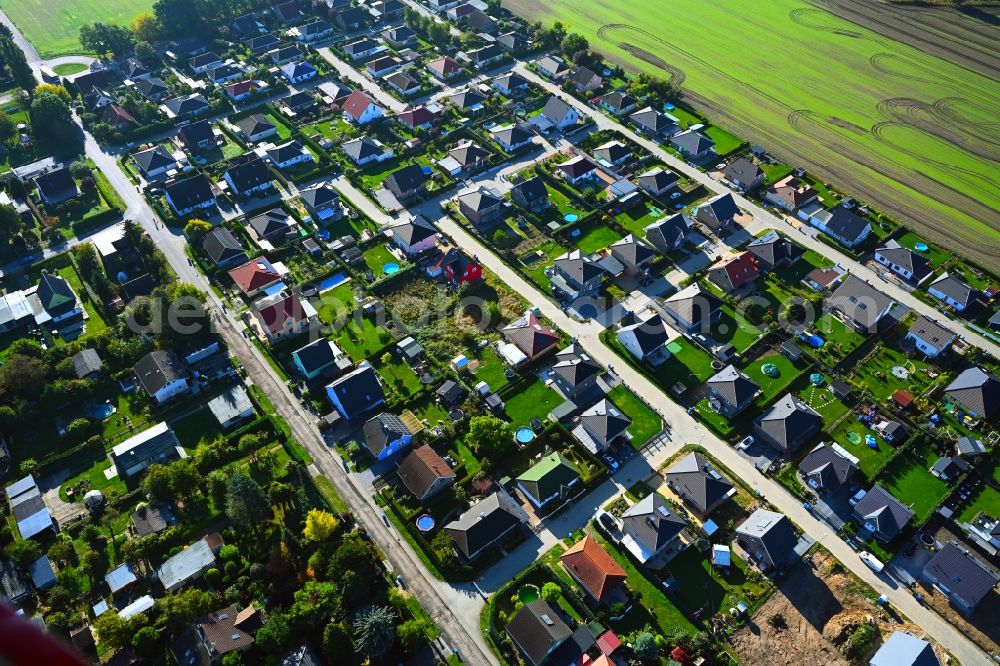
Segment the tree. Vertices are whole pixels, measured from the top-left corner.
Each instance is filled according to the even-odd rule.
[[[74,179],[81,179],[92,176],[92,169],[86,161],[82,160],[75,160],[70,166],[70,172]],[[85,247],[91,244],[85,244],[84,247]]]
[[[97,641],[108,648],[112,651],[122,648],[128,643],[130,636],[127,622],[115,612],[111,612],[102,614],[95,619],[92,624],[97,636]]]
[[[74,547],[72,541],[65,539],[60,539],[51,545],[47,553],[50,559],[54,561],[58,564],[70,564],[74,561],[76,556]]]
[[[354,663],[356,659],[354,646],[347,628],[341,623],[331,623],[326,626],[323,632],[322,643],[322,650],[324,654],[331,663],[344,664]]]
[[[65,152],[69,146],[73,146],[79,143],[77,129],[74,123],[67,103],[60,96],[47,92],[35,97],[30,108],[30,116],[33,135],[36,141]]]
[[[111,56],[118,59],[131,51],[134,37],[130,29],[118,25],[95,22],[96,23],[82,25],[79,32],[80,43],[87,49],[95,52],[100,56]]]
[[[292,627],[286,614],[273,611],[268,617],[266,624],[258,629],[255,636],[256,645],[267,653],[273,653],[278,651],[289,642],[292,635]]]
[[[149,41],[137,41],[134,48],[136,58],[141,62],[151,62],[156,60],[156,51]]]
[[[653,661],[657,659],[659,651],[655,637],[651,632],[641,632],[635,639],[632,644],[633,651],[640,660],[647,661]]]
[[[193,239],[200,238],[212,230],[212,225],[204,220],[195,218],[189,221],[184,228],[184,234]]]
[[[147,658],[151,657],[155,654],[159,640],[159,636],[154,628],[150,626],[145,626],[138,630],[131,638],[131,645],[139,655]]]
[[[36,541],[29,539],[25,539],[9,545],[6,549],[6,554],[14,563],[23,568],[26,568],[41,557],[41,549]]]
[[[16,123],[11,119],[7,113],[0,111],[0,143],[6,145],[17,136],[17,130]]]
[[[33,458],[26,458],[20,463],[19,468],[20,474],[25,476],[30,475],[34,475],[38,473],[39,465],[37,461]]]
[[[470,418],[469,429],[466,440],[469,445],[476,454],[488,464],[492,462],[492,459],[497,458],[511,446],[513,439],[512,425],[492,415],[483,415]]]
[[[0,396],[34,401],[40,397],[45,386],[49,371],[49,367],[44,361],[17,353],[9,353],[4,363],[0,368]]]
[[[204,480],[194,464],[191,460],[179,460],[169,465],[169,485],[172,492],[176,495],[183,499],[188,499],[197,493],[203,485]]]
[[[23,221],[13,206],[9,205],[0,205],[0,238],[2,238],[5,245],[9,240],[23,229]],[[20,182],[16,177],[9,182]]]
[[[359,652],[368,656],[374,661],[384,656],[393,645],[396,637],[396,627],[397,617],[394,611],[389,607],[372,605],[358,612],[353,625],[355,644]]]
[[[414,655],[428,643],[429,622],[425,619],[421,618],[419,619],[412,619],[402,623],[397,630],[397,636],[400,642],[407,654]]]
[[[208,495],[217,506],[221,505],[225,502],[227,480],[225,474],[219,470],[214,470],[208,474],[206,478]]]
[[[332,536],[336,529],[337,525],[337,521],[333,514],[319,509],[310,509],[307,515],[305,527],[303,530],[303,535],[307,540],[320,543],[326,541]]]
[[[153,4],[153,11],[159,27],[161,36],[173,36],[186,34],[190,32],[192,26],[197,26],[201,24],[202,18],[199,14],[198,8],[194,0],[156,0]]]
[[[29,64],[23,51],[15,44],[11,36],[2,36],[0,40],[0,62],[5,63],[16,85],[26,91],[32,91],[35,85],[34,72]]]
[[[558,602],[562,594],[561,588],[555,582],[547,582],[542,586],[541,593],[542,598],[547,602],[551,604],[554,604]]]
[[[227,482],[226,503],[226,513],[238,527],[253,528],[255,532],[259,530],[259,524],[270,518],[272,514],[271,507],[264,492],[252,478],[243,473],[233,474]]]
[[[147,468],[146,475],[142,483],[143,491],[153,500],[159,502],[168,501],[171,497],[171,481],[172,475],[168,466],[156,463],[154,463]]]
[[[219,603],[218,595],[195,588],[189,588],[175,593],[169,594],[156,600],[162,621],[169,631],[173,631],[190,624],[194,619],[216,609]]]
[[[137,42],[151,43],[157,40],[159,33],[159,27],[155,18],[152,13],[144,12],[136,16],[131,25],[132,32],[134,37]]]
[[[36,86],[34,92],[34,96],[49,93],[56,95],[68,103],[71,103],[72,98],[68,90],[64,86],[50,83],[41,83]]]

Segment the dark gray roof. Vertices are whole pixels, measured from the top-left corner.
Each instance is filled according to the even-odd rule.
[[[692,452],[680,459],[666,471],[665,475],[672,488],[685,500],[694,505],[699,512],[704,513],[728,495],[733,488],[732,484],[714,469],[702,455],[696,452]]]
[[[633,234],[629,234],[610,246],[611,252],[618,258],[623,260],[628,265],[633,267],[637,266],[650,259],[657,256],[657,252],[652,248],[636,238]]]
[[[686,522],[676,514],[672,510],[667,502],[659,493],[653,492],[645,498],[636,503],[622,514],[623,529],[634,538],[653,552],[658,551],[679,534],[686,527]]]
[[[187,373],[181,361],[173,351],[165,350],[151,351],[141,358],[134,366],[135,375],[144,389],[149,395],[153,395],[171,382],[187,377]]]
[[[278,234],[287,233],[291,226],[294,220],[283,208],[274,208],[256,215],[248,220],[248,224],[257,234],[259,238],[268,238]]]
[[[676,123],[663,114],[648,106],[631,114],[630,118],[632,122],[639,126],[658,133],[671,133],[676,132],[679,128]]]
[[[363,434],[366,446],[375,456],[379,456],[388,444],[405,436],[410,436],[414,434],[401,417],[390,413],[382,413],[366,421],[363,428]]]
[[[592,377],[600,373],[602,369],[600,365],[593,361],[589,356],[573,354],[574,355],[565,355],[561,352],[557,357],[557,361],[553,366],[553,372],[561,377],[573,387]]]
[[[562,619],[560,612],[553,608],[544,600],[538,599],[523,605],[506,626],[506,632],[533,666],[540,666],[554,649],[571,637],[573,632]]]
[[[580,256],[572,256],[564,258],[558,259],[554,262],[554,266],[561,272],[575,280],[578,284],[582,285],[591,280],[603,274],[603,269],[595,262],[589,261]]]
[[[675,135],[671,139],[671,143],[675,146],[691,154],[700,154],[714,147],[714,142],[699,131],[694,131],[688,130]]]
[[[997,574],[988,568],[971,553],[961,548],[954,542],[949,542],[931,558],[924,569],[924,574],[930,574],[939,583],[970,606],[974,607],[995,588],[999,580]]]
[[[912,510],[879,485],[875,485],[857,504],[854,509],[855,515],[864,522],[871,523],[876,527],[876,531],[882,535],[886,540],[890,540],[898,534],[915,515]]]
[[[75,354],[72,358],[74,366],[74,371],[78,378],[83,378],[93,373],[100,371],[103,366],[102,361],[97,351],[92,348],[86,348]]]
[[[524,201],[531,202],[540,201],[548,199],[548,192],[542,179],[538,176],[534,176],[519,183],[512,188],[512,194],[515,190]]]
[[[226,173],[232,181],[238,193],[247,191],[252,188],[262,185],[263,183],[271,181],[271,173],[263,159],[258,157],[226,169]]]
[[[168,99],[164,103],[165,106],[176,115],[183,115],[197,113],[209,107],[209,104],[203,95],[198,93]]]
[[[634,336],[639,347],[645,356],[666,343],[668,339],[665,323],[658,313],[632,324],[621,328],[619,333],[627,333]]]
[[[275,124],[262,114],[257,113],[245,117],[235,121],[234,123],[245,136],[252,136],[276,128]]]
[[[704,289],[698,282],[669,297],[665,302],[665,307],[689,322],[695,323],[709,320],[709,314],[721,307],[722,301],[712,293]]]
[[[826,492],[834,492],[838,489],[858,470],[854,463],[838,454],[836,450],[822,442],[808,453],[798,466],[799,471],[809,480],[811,480]]]
[[[467,108],[483,102],[485,98],[479,92],[470,89],[466,89],[453,94],[450,98],[453,104],[460,108]]]
[[[656,167],[639,175],[637,179],[640,185],[648,189],[658,192],[679,182],[680,176],[672,171],[660,167]],[[677,218],[680,214],[673,216]]]
[[[320,338],[294,351],[293,354],[306,373],[311,374],[321,371],[335,362],[342,371],[350,366],[349,360],[343,355],[338,356],[339,350],[334,343],[325,338]]]
[[[393,234],[397,236],[408,245],[412,245],[435,235],[437,231],[435,227],[421,215],[417,215],[414,219],[399,225],[392,227]]]
[[[304,149],[301,143],[297,140],[294,140],[269,148],[266,152],[269,158],[277,165],[302,155]]]
[[[203,248],[207,255],[217,264],[236,261],[242,256],[246,260],[244,249],[240,243],[226,227],[216,227],[207,234],[203,241]]]
[[[839,310],[845,316],[850,318],[860,327],[871,332],[875,330],[882,314],[894,303],[893,299],[871,285],[852,274],[848,275],[827,299],[828,308]]]
[[[956,452],[960,455],[967,457],[974,457],[986,453],[986,448],[983,442],[979,439],[967,436],[962,436],[956,442]]]
[[[410,164],[399,169],[391,173],[386,180],[387,183],[392,183],[402,192],[406,192],[415,189],[424,183],[427,178],[420,166],[416,164]]]
[[[770,439],[769,444],[776,445],[781,451],[788,451],[793,450],[803,443],[812,434],[822,421],[822,417],[810,406],[789,392],[780,399],[764,414],[755,421],[756,426]]]
[[[143,536],[159,532],[174,524],[176,520],[169,507],[165,505],[159,505],[153,506],[147,505],[140,508],[131,515],[131,521],[138,535]]]
[[[201,204],[214,199],[210,183],[204,174],[199,173],[186,179],[177,181],[165,187],[165,193],[169,195],[175,206],[181,210]]]
[[[308,208],[314,210],[323,208],[335,202],[339,201],[340,196],[336,189],[326,184],[321,184],[316,186],[305,188],[300,191],[300,197],[304,205]]]
[[[728,164],[724,171],[724,175],[727,180],[734,181],[738,181],[742,184],[749,184],[763,175],[763,172],[757,164],[744,157],[741,157]]]
[[[944,273],[928,285],[928,288],[932,287],[960,304],[967,305],[973,300],[973,291],[971,287],[956,276],[948,273]]]
[[[460,203],[474,211],[479,212],[490,209],[503,204],[503,200],[483,190],[476,190],[459,196]]]
[[[158,145],[154,148],[139,152],[133,155],[133,159],[140,170],[145,173],[162,167],[175,165],[176,161],[167,149],[162,145]]]
[[[464,167],[489,158],[490,154],[487,150],[472,142],[464,142],[449,151],[448,155],[454,159]]]
[[[559,124],[572,109],[570,105],[556,96],[550,96],[542,110],[541,114],[554,123]]]
[[[775,231],[771,230],[764,235],[751,242],[746,249],[753,254],[767,267],[776,265],[783,261],[793,261],[804,254],[805,249]]]
[[[730,220],[739,213],[739,209],[731,193],[727,192],[714,198],[707,202],[699,205],[699,211],[703,208],[708,208],[712,210],[716,219],[720,221]]]
[[[153,76],[146,79],[135,82],[135,87],[137,91],[145,97],[160,95],[169,91],[169,87],[161,78]]]
[[[515,146],[530,140],[533,135],[528,125],[522,123],[518,123],[491,131],[495,139],[502,140],[507,146]],[[536,177],[528,180],[534,180],[538,177]]]
[[[838,206],[831,210],[824,223],[827,229],[834,235],[847,239],[853,239],[858,237],[866,227],[870,226],[867,221],[841,206]]]
[[[957,335],[950,330],[924,315],[920,315],[915,322],[910,328],[908,332],[937,347],[949,344]]]
[[[763,509],[757,509],[737,528],[736,533],[760,540],[766,549],[769,558],[773,564],[779,565],[788,559],[797,544],[797,540],[790,520],[784,514]]]
[[[885,245],[876,249],[876,253],[892,263],[905,269],[913,275],[913,279],[921,280],[929,274],[932,270],[930,263],[926,257],[900,245],[896,240],[890,239]]]
[[[1000,379],[987,373],[978,367],[970,367],[959,374],[944,390],[947,395],[978,416],[989,419],[1000,412]]]
[[[649,242],[662,251],[668,251],[674,249],[675,245],[687,236],[689,227],[683,214],[678,213],[657,221],[645,228],[645,237]]]
[[[737,369],[734,365],[730,364],[708,379],[706,383],[719,395],[732,405],[738,405],[752,398],[760,389],[759,385]]]
[[[616,140],[612,140],[600,146],[594,150],[594,155],[600,158],[613,163],[623,159],[627,156],[631,154],[631,150],[623,143]]]
[[[467,557],[476,555],[483,547],[497,539],[500,535],[525,522],[526,517],[520,507],[504,490],[500,490],[474,504],[456,519],[444,526],[444,530],[451,535],[458,549]]]
[[[623,413],[608,398],[603,398],[580,414],[581,424],[591,433],[598,436],[606,443],[610,443],[615,439],[625,434],[632,421]]]
[[[497,88],[512,89],[527,87],[529,82],[515,72],[509,72],[497,78],[494,82]]]
[[[371,409],[384,400],[384,393],[375,371],[369,364],[358,368],[330,384],[327,389],[336,395],[350,417],[358,415]]]

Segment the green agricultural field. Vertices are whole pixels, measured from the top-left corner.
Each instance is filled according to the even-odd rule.
[[[0,8],[23,33],[43,58],[85,52],[78,41],[79,29],[85,23],[101,22],[128,25],[138,14],[150,11],[153,4],[152,0],[0,0]]]
[[[506,8],[548,24],[558,20],[612,60],[634,70],[671,78],[685,90],[685,100],[738,136],[769,148],[790,164],[801,164],[930,236],[983,261],[1000,253],[1000,190],[996,186],[995,147],[1000,139],[994,111],[1000,107],[1000,87],[995,79],[853,23],[804,0],[779,0],[763,3],[691,0],[632,0],[625,4],[608,0],[504,0]],[[910,8],[884,4],[884,25],[902,25]],[[961,50],[963,45],[948,43],[943,35],[941,46]]]

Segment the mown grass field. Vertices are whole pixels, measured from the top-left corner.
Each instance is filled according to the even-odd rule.
[[[78,40],[80,26],[87,23],[100,22],[128,25],[140,13],[150,11],[153,0],[0,0],[0,8],[34,46],[43,58],[85,52]]]
[[[506,8],[549,24],[557,19],[589,40],[591,45],[622,65],[673,79],[681,84],[688,101],[730,130],[772,150],[791,163],[806,166],[934,238],[984,262],[1000,253],[1000,192],[994,165],[1000,157],[1000,126],[995,125],[995,109],[1000,108],[1000,85],[993,79],[864,28],[800,0],[751,3],[732,1],[673,0],[666,8],[661,0],[631,0],[626,5],[612,0],[504,0]],[[907,11],[901,7],[887,7],[885,13]]]

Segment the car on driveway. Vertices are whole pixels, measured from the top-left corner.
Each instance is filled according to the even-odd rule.
[[[748,436],[739,441],[735,447],[739,450],[745,451],[754,444],[755,440],[753,436]]]
[[[612,473],[616,472],[619,468],[619,464],[617,460],[611,456],[606,454],[601,457],[607,464],[611,470]]]
[[[620,531],[617,523],[613,516],[606,512],[601,512],[598,517],[599,521],[604,529],[611,535],[615,537],[620,534]]]

